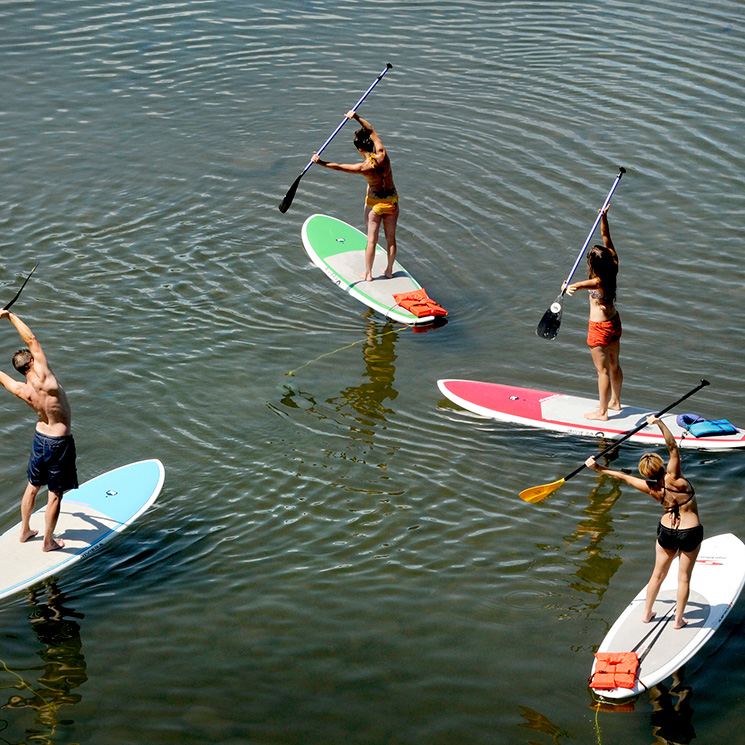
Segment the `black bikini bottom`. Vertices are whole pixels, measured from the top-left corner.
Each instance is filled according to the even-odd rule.
[[[660,523],[657,530],[657,540],[661,547],[668,550],[679,550],[685,552],[692,552],[696,550],[702,542],[704,535],[703,526],[701,525],[686,529],[677,529],[669,528]]]

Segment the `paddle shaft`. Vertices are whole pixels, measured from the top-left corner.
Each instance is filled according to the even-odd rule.
[[[602,214],[609,204],[622,176],[626,171],[624,167],[620,167],[619,172],[593,225],[581,250],[578,255],[576,260],[565,282],[560,295],[565,294],[566,289],[578,267],[591,240],[602,218]]]
[[[301,179],[314,163],[312,157],[288,191],[279,208],[281,212],[285,213],[291,204],[298,186]],[[392,68],[392,63],[387,63],[385,67],[366,91],[352,108],[352,111],[356,111],[357,109],[372,91],[388,70]],[[347,122],[348,118],[345,116],[333,132],[320,148],[316,152],[319,156]]]
[[[37,264],[33,267],[31,271],[23,283],[15,296],[8,304],[4,306],[3,310],[10,310],[10,309],[18,299],[21,293],[25,287],[31,276],[34,272],[38,265],[38,261]]]
[[[388,70],[392,68],[392,64],[388,63],[386,66],[381,72],[367,90],[352,108],[354,112],[372,91]],[[342,128],[348,120],[346,116],[345,116],[333,132],[321,147],[317,150],[317,154],[320,155]],[[314,161],[311,159],[303,170],[303,174],[310,168]]]
[[[647,426],[646,417],[644,422],[628,432],[609,446],[593,457],[596,459],[605,455],[615,449],[632,436]],[[709,381],[701,378],[701,382],[695,387],[677,400],[654,415],[658,418],[688,398],[696,393],[702,388],[710,385]],[[564,478],[564,482],[576,475],[586,467],[584,463]]]

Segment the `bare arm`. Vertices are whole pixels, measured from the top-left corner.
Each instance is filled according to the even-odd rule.
[[[571,296],[579,289],[584,289],[591,290],[600,288],[600,280],[597,276],[589,279],[583,280],[566,286],[566,294]]]
[[[647,424],[657,424],[664,438],[670,456],[666,470],[669,475],[677,479],[682,477],[680,456],[678,447],[674,437],[664,422],[654,415],[647,416]]]
[[[630,485],[644,493],[657,498],[650,488],[646,480],[638,477],[632,476],[623,472],[605,468],[596,463],[594,456],[586,460],[585,465],[600,473],[616,478]]]
[[[364,163],[348,164],[341,164],[322,160],[315,152],[312,158],[313,162],[323,167],[338,171],[349,173],[361,173],[363,169]]]
[[[21,382],[11,377],[4,372],[0,370],[0,383],[12,394],[20,398],[23,385]]]
[[[39,342],[29,327],[15,314],[5,309],[0,309],[0,318],[7,317],[14,326],[31,353],[34,359],[34,369],[41,379],[47,374],[51,374],[46,356]]]
[[[609,207],[607,207],[601,211],[601,231],[604,243],[607,248],[615,252],[615,248],[611,239],[609,225],[607,216],[607,212]]]

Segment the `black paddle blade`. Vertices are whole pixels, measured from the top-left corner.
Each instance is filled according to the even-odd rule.
[[[282,201],[279,206],[279,212],[286,213],[293,201],[301,179],[304,173],[303,171],[296,179],[290,188]]]
[[[536,329],[536,334],[541,337],[551,340],[555,339],[558,333],[561,322],[563,309],[562,302],[562,295],[560,294],[552,304],[545,312]]]

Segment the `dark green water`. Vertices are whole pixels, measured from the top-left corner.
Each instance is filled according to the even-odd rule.
[[[72,401],[81,477],[86,479],[130,461],[158,456],[166,467],[166,483],[158,503],[123,538],[55,583],[0,605],[0,741],[12,743],[346,743],[538,743],[735,742],[745,725],[745,648],[739,604],[711,645],[684,670],[683,695],[660,688],[640,699],[632,712],[595,713],[586,687],[592,653],[621,610],[649,577],[658,511],[642,494],[587,473],[538,506],[521,502],[518,491],[563,477],[599,445],[474,418],[442,400],[436,379],[461,377],[590,395],[596,385],[585,338],[587,306],[579,297],[566,302],[560,337],[550,344],[533,332],[575,257],[621,164],[628,168],[609,214],[619,256],[625,401],[660,409],[706,376],[713,384],[690,402],[693,412],[745,422],[741,320],[745,283],[741,244],[745,147],[742,136],[745,32],[740,3],[535,2],[271,3],[207,0],[170,4],[10,2],[0,5],[1,292],[9,299],[36,260],[41,263],[15,309],[36,331]],[[300,242],[300,225],[316,211],[362,225],[363,181],[317,168],[308,172],[287,215],[276,209],[288,186],[387,62],[394,66],[360,110],[384,135],[401,197],[399,259],[451,313],[447,326],[418,334],[368,314],[309,264]],[[686,452],[685,471],[695,484],[707,533],[735,532],[743,538],[743,455]],[[31,412],[6,394],[0,410],[0,530],[16,524],[33,422]],[[325,151],[332,160],[355,160],[346,129]],[[5,361],[19,345],[12,327],[0,328]],[[614,463],[632,468],[642,450],[628,445]]]

